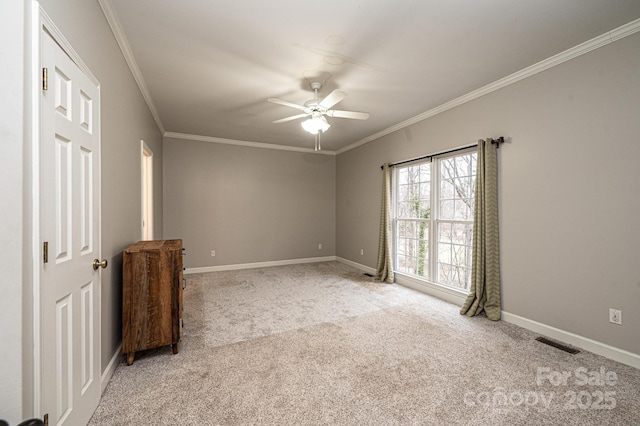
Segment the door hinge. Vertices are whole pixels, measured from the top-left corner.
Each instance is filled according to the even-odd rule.
[[[48,91],[48,70],[45,66],[42,70],[42,90],[46,91],[47,89]]]
[[[46,240],[43,244],[43,263],[48,263],[48,243]]]
[[[49,417],[48,413],[46,414],[44,414],[43,421],[45,426],[48,426],[49,424]]]

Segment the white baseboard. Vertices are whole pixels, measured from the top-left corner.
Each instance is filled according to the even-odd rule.
[[[122,351],[122,344],[120,344],[114,353],[110,361],[105,370],[101,376],[101,395],[105,390],[119,363],[118,361]]]
[[[204,267],[186,268],[183,274],[190,274],[211,272],[224,271],[248,269],[288,265],[310,263],[333,261],[337,260],[335,256],[327,256],[323,257],[309,258],[274,261],[252,263],[225,265]]]
[[[640,355],[621,349],[566,331],[522,317],[517,315],[502,311],[502,319],[507,322],[511,323],[553,339],[605,357],[636,368],[640,368]]]
[[[375,268],[370,267],[350,260],[340,257],[336,257],[335,260],[342,263],[349,265],[364,272],[371,274],[375,274]]]

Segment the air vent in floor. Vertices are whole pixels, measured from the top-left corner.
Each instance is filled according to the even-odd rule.
[[[537,337],[535,340],[545,344],[556,348],[571,354],[576,354],[580,352],[580,351],[576,349],[557,342],[556,342],[544,337]]]

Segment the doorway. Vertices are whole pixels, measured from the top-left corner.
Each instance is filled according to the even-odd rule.
[[[142,218],[141,219],[142,231],[141,240],[153,240],[153,169],[153,153],[143,140],[141,140],[141,192],[142,196],[141,205]]]

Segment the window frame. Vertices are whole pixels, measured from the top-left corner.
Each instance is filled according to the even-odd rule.
[[[442,180],[440,162],[446,159],[463,155],[477,153],[477,147],[472,147],[452,152],[432,155],[425,159],[413,161],[402,165],[402,167],[394,167],[393,173],[392,208],[391,212],[393,249],[393,263],[394,273],[407,278],[439,287],[448,291],[463,295],[469,294],[469,288],[461,288],[450,284],[438,282],[439,245],[440,225],[449,223],[453,224],[459,223],[471,226],[471,232],[473,228],[473,209],[471,209],[471,216],[469,220],[459,219],[442,219],[441,212],[440,188]],[[428,237],[426,241],[428,245],[428,276],[422,276],[408,272],[398,270],[398,259],[399,221],[425,221],[424,219],[402,218],[398,217],[398,210],[399,204],[398,199],[400,182],[399,177],[400,169],[417,166],[430,163],[430,218],[426,220],[428,229]],[[469,280],[467,280],[467,287],[469,286],[471,264],[469,263]],[[472,199],[475,205],[475,192]],[[477,156],[476,158],[476,177],[477,175]],[[473,241],[468,249],[472,250]],[[472,254],[470,252],[469,257],[470,263]]]

